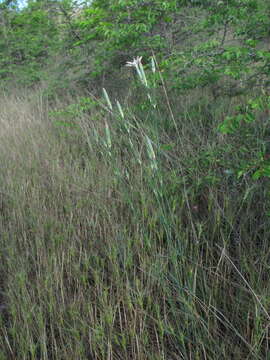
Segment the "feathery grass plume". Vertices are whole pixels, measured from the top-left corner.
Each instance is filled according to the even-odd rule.
[[[109,149],[111,149],[112,145],[110,130],[107,122],[105,120],[105,125],[106,141],[106,147]]]
[[[141,59],[139,62],[139,68],[141,76],[141,80],[144,85],[148,88],[149,88],[149,87],[145,73],[143,66],[141,62]]]
[[[112,104],[109,97],[107,92],[105,88],[101,89],[103,90],[103,93],[106,101],[110,110],[112,111],[113,109]]]
[[[158,167],[155,153],[153,148],[152,143],[150,139],[146,134],[145,136],[147,149],[148,155],[150,159],[151,163],[151,166],[152,170],[158,170]]]
[[[124,113],[121,105],[118,100],[116,101],[117,107],[122,118],[124,119]]]
[[[124,112],[121,105],[118,100],[116,102],[118,110],[122,119],[124,119],[125,115],[124,117]],[[124,124],[124,127],[130,136],[130,131],[131,123],[130,125],[129,121],[126,121],[122,124]],[[131,140],[129,137],[129,141],[131,142]],[[132,145],[133,147],[133,144]]]
[[[151,60],[151,68],[153,73],[157,72],[156,71],[156,66],[154,57],[152,55]]]

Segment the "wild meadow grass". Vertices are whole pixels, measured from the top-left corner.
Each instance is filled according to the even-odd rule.
[[[262,179],[256,182],[248,175],[237,179],[234,170],[241,163],[243,155],[235,149],[247,140],[236,136],[220,136],[217,126],[235,105],[228,100],[215,104],[210,95],[196,91],[188,97],[177,98],[161,89],[154,94],[144,88],[145,101],[141,103],[141,94],[134,92],[125,99],[115,99],[105,90],[107,99],[90,99],[86,108],[69,106],[80,103],[80,99],[68,98],[49,104],[44,95],[38,93],[1,96],[1,123],[0,222],[0,275],[0,359],[77,359],[111,360],[116,359],[158,360],[199,359],[267,359],[269,355],[269,219],[267,215],[269,203],[268,182]],[[246,142],[247,153],[254,148],[253,143]],[[256,124],[254,131],[263,131],[262,125]]]

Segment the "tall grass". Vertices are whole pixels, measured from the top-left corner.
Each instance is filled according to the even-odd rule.
[[[239,153],[231,150],[240,139],[220,137],[216,129],[223,116],[230,112],[230,103],[213,104],[210,96],[195,93],[181,100],[170,95],[164,100],[164,88],[155,92],[156,107],[151,106],[146,88],[143,110],[136,92],[125,100],[119,99],[117,104],[107,93],[111,106],[95,98],[93,107],[70,118],[58,109],[67,107],[71,99],[49,106],[42,95],[29,96],[25,94],[1,97],[0,190],[1,207],[0,276],[0,359],[93,359],[97,360],[122,359],[160,360],[197,359],[266,359],[269,353],[269,221],[267,214],[267,184],[263,181],[255,182],[247,176],[242,180],[233,175],[234,165],[239,163]]]

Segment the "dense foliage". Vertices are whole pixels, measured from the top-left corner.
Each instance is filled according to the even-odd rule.
[[[170,86],[183,91],[199,86],[213,85],[214,96],[235,96],[254,86],[268,86],[267,79],[269,72],[269,50],[267,46],[270,24],[270,4],[256,0],[196,1],[163,1],[159,0],[147,1],[142,0],[122,1],[93,1],[91,5],[83,4],[79,7],[77,3],[71,0],[48,0],[46,1],[30,1],[27,7],[20,11],[16,8],[3,7],[1,11],[1,67],[2,79],[12,74],[18,78],[17,73],[23,67],[26,72],[38,65],[41,70],[52,55],[65,53],[68,58],[69,66],[76,68],[79,56],[82,68],[87,63],[88,76],[93,77],[114,72],[134,56],[144,56],[144,62],[154,53],[160,61],[160,66],[170,80]]]
[[[270,2],[261,0],[30,0],[22,8],[19,1],[5,0],[0,3],[0,118],[2,132],[0,157],[3,170],[0,175],[0,229],[1,235],[0,270],[0,359],[136,359],[141,360],[194,359],[266,359],[269,353],[269,277],[270,199],[269,190],[270,164],[270,48]]]

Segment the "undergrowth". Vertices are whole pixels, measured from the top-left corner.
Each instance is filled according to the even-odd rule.
[[[143,360],[202,359],[266,359],[269,353],[269,230],[269,194],[267,178],[253,179],[251,170],[239,173],[252,154],[260,151],[261,144],[244,141],[251,130],[265,135],[265,124],[260,121],[248,125],[237,135],[222,134],[217,130],[224,118],[231,115],[241,99],[218,102],[209,95],[196,90],[180,99],[166,93],[166,83],[153,91],[143,80],[126,98],[115,101],[105,89],[103,99],[90,95],[81,98],[67,97],[50,104],[42,93],[1,96],[1,165],[0,184],[1,238],[0,359],[139,359]]]

